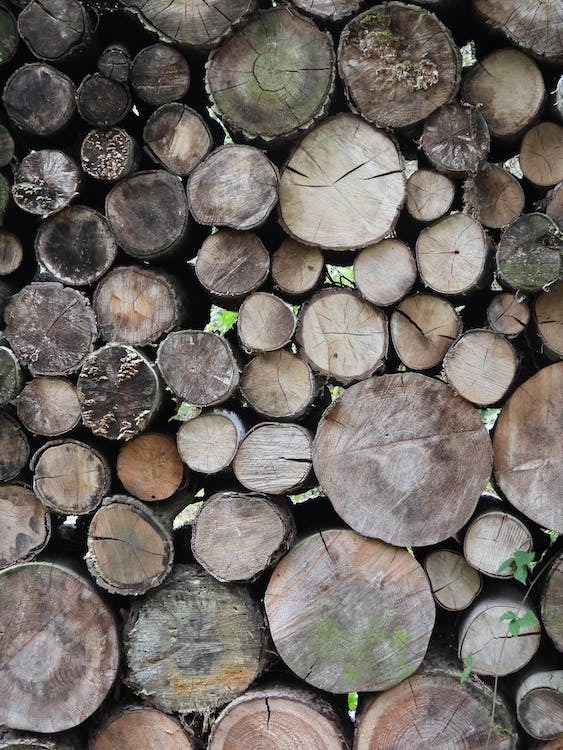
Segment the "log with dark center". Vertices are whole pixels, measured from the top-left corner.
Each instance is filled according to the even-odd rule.
[[[2,529],[2,537],[0,543],[0,568],[5,568],[18,563],[26,562],[33,559],[42,551],[49,541],[51,532],[51,520],[50,515],[30,487],[22,484],[12,484],[8,483],[0,485],[0,522]]]
[[[24,211],[44,217],[65,207],[78,195],[80,186],[80,173],[76,163],[62,151],[49,149],[31,152],[21,160],[15,171],[12,189],[12,195],[16,204]]]

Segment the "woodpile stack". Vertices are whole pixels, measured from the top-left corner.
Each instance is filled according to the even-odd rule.
[[[0,749],[81,750],[381,750],[563,748],[563,405],[563,19],[559,0],[419,0],[371,4],[357,0],[95,0],[0,0],[0,717]]]

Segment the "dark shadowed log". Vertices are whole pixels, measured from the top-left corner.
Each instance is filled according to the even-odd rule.
[[[0,346],[0,405],[4,405],[14,400],[18,395],[22,389],[24,381],[20,365],[13,351],[6,346]]]
[[[534,309],[534,318],[538,334],[542,344],[542,351],[552,359],[557,360],[563,358],[563,282],[559,282],[546,291],[541,293],[535,300]]]
[[[469,519],[490,476],[492,453],[489,437],[477,411],[442,382],[414,373],[388,375],[366,380],[346,390],[326,411],[320,421],[313,447],[313,462],[316,476],[338,514],[359,533],[380,538],[392,544],[421,546],[442,541],[458,531]],[[465,459],[471,454],[471,463]]]
[[[530,531],[524,523],[516,516],[503,510],[489,510],[476,516],[471,522],[465,534],[463,549],[466,560],[472,567],[489,576],[501,579],[510,579],[514,576],[511,567],[500,570],[503,563],[514,556],[515,551],[531,552],[533,545],[533,539]]]
[[[367,539],[349,530],[328,530],[308,537],[291,549],[274,570],[265,595],[265,608],[274,644],[284,662],[304,681],[330,692],[370,691],[386,689],[409,677],[419,666],[425,654],[435,618],[435,606],[427,579],[420,565],[406,550],[394,548],[378,540]],[[411,605],[406,608],[401,604],[407,599]]]
[[[486,160],[489,151],[490,141],[489,131],[484,117],[476,107],[458,102],[453,102],[444,105],[430,115],[425,121],[421,143],[425,154],[436,169],[451,177],[463,177],[477,172]]]
[[[80,172],[74,161],[61,151],[47,149],[32,152],[23,158],[15,171],[12,193],[16,205],[24,211],[44,217],[67,206],[78,194],[80,185]]]
[[[406,244],[398,240],[390,239],[369,246],[360,252],[354,260],[354,278],[356,286],[362,296],[374,305],[387,306],[395,303],[404,297],[410,291],[416,280],[417,276],[416,262],[413,254]]]
[[[492,330],[510,339],[515,337],[522,333],[528,324],[530,317],[530,309],[528,303],[524,300],[520,300],[515,294],[507,293],[497,293],[492,299],[487,308],[487,321]]]
[[[148,119],[143,131],[143,138],[145,145],[145,150],[151,159],[174,174],[184,177],[191,173],[196,166],[209,154],[213,147],[213,138],[203,118],[194,110],[181,103],[170,103],[159,107]]]
[[[9,165],[13,158],[15,151],[15,145],[14,140],[9,130],[4,125],[0,125],[0,166],[3,167]]]
[[[117,675],[119,659],[119,640],[114,616],[87,579],[60,565],[42,562],[17,565],[0,573],[0,593],[3,602],[19,602],[18,607],[3,607],[0,611],[0,626],[3,667],[0,673],[0,720],[7,726],[39,732],[61,731],[78,725],[91,715],[101,704]]]
[[[39,554],[48,543],[51,532],[51,521],[49,513],[43,506],[30,487],[22,484],[1,484],[0,489],[0,522],[2,529],[2,536],[0,544],[0,568],[4,568],[14,564],[31,560]]]
[[[4,482],[16,477],[26,464],[29,456],[29,444],[19,422],[6,411],[2,410],[0,413],[0,481]]]
[[[130,93],[127,85],[108,78],[99,73],[95,73],[85,76],[76,93],[78,113],[83,120],[91,126],[105,128],[114,126],[121,122],[130,111],[132,104]]]
[[[15,17],[4,4],[0,9],[0,66],[9,62],[15,54],[18,46],[18,35]]]
[[[126,682],[133,691],[141,694],[162,710],[184,713],[215,708],[242,694],[263,670],[266,662],[266,630],[262,614],[245,587],[219,583],[197,566],[176,566],[168,582],[155,591],[150,593],[138,604],[133,605],[124,632],[125,654],[127,666]]]
[[[191,470],[205,474],[214,474],[227,469],[232,463],[245,432],[244,426],[239,418],[235,413],[224,410],[213,410],[199,415],[183,423],[180,427],[177,434],[177,449],[182,460]]]
[[[318,248],[305,246],[287,237],[272,256],[271,269],[272,279],[275,286],[283,296],[293,300],[299,300],[311,292],[322,283],[325,269],[323,253]]]
[[[563,652],[563,553],[559,553],[551,562],[543,584],[541,599],[541,618],[546,631],[552,643],[558,651]]]
[[[174,439],[169,435],[151,432],[147,432],[130,441],[121,448],[118,456],[116,469],[118,477],[126,491],[143,501],[167,500],[177,491],[181,484],[184,476],[182,462],[177,450]]]
[[[116,710],[104,720],[102,726],[95,731],[90,741],[90,750],[137,750],[141,747],[145,750],[194,750],[195,746],[191,738],[178,720],[162,712],[148,706],[131,705]]]
[[[22,263],[24,255],[23,247],[19,238],[15,235],[3,229],[0,229],[0,276],[9,275],[18,269]]]
[[[519,156],[520,166],[525,177],[532,183],[541,187],[550,187],[563,180],[563,125],[551,122],[542,122],[529,130],[523,138]]]
[[[83,169],[87,174],[95,179],[107,181],[117,181],[135,170],[137,158],[137,146],[131,135],[121,128],[112,128],[108,130],[100,129],[94,129],[88,132],[82,143],[81,150],[81,164]]]
[[[25,385],[17,400],[17,409],[18,417],[26,429],[35,434],[51,437],[60,435],[68,432],[75,428],[81,421],[81,412],[76,387],[71,381],[65,378],[45,377],[38,377],[33,379]]]
[[[64,734],[50,735],[40,735],[19,731],[6,729],[3,726],[0,730],[0,750],[83,750],[84,745],[76,735],[72,732],[68,732]]]
[[[328,112],[334,86],[335,72],[335,55],[330,34],[321,32],[314,23],[282,5],[259,12],[243,27],[211,54],[206,66],[206,87],[217,113],[232,128],[250,139],[259,138],[266,142],[275,142],[293,137],[303,130],[309,129]]]
[[[449,611],[457,612],[470,606],[481,591],[483,583],[481,574],[471,566],[460,553],[447,549],[440,549],[428,553],[424,560],[424,568],[429,579],[434,598],[441,607]]]
[[[31,0],[18,17],[17,25],[19,34],[35,57],[47,61],[60,62],[88,44],[98,22],[95,13],[89,14],[88,5],[76,0]]]
[[[300,10],[315,17],[319,21],[337,21],[349,16],[360,8],[363,0],[291,0],[292,5],[296,6]]]
[[[546,199],[546,206],[545,211],[548,216],[555,222],[559,229],[563,232],[563,182],[548,192]]]
[[[272,351],[280,349],[290,342],[294,334],[297,323],[296,317],[291,306],[280,298],[270,293],[258,292],[247,297],[241,305],[237,322],[237,333],[243,349],[248,352],[258,353]]]
[[[97,334],[97,328],[94,313],[86,297],[76,290],[55,282],[36,282],[25,287],[12,298],[5,312],[6,327],[5,334],[21,364],[28,367],[32,375],[58,375],[72,373],[79,369],[86,357],[92,350]]]
[[[518,720],[526,732],[535,738],[544,740],[553,739],[563,734],[563,670],[541,670],[536,667],[521,680],[516,693],[516,709]]]
[[[106,77],[119,82],[123,83],[127,82],[130,74],[131,60],[129,52],[126,48],[119,44],[111,44],[103,50],[97,61],[97,68],[100,73]]]
[[[506,226],[515,220],[524,209],[525,199],[524,193],[518,180],[506,170],[496,165],[487,164],[473,176],[469,177],[464,184],[464,193],[463,198],[466,211],[485,226],[494,229]]]
[[[434,171],[425,169],[417,169],[409,178],[407,182],[407,192],[406,207],[409,214],[415,219],[422,222],[430,222],[440,218],[449,211],[455,196],[455,183],[449,178],[444,175]]]
[[[195,558],[211,575],[221,581],[251,581],[257,579],[266,570],[276,564],[295,541],[296,529],[289,502],[284,498],[269,498],[265,496],[222,491],[212,496],[204,502],[192,524],[191,548]]]
[[[158,43],[142,49],[133,60],[130,75],[130,82],[136,96],[144,102],[156,106],[182,99],[189,89],[190,81],[190,71],[187,61],[180,51],[169,45]]]

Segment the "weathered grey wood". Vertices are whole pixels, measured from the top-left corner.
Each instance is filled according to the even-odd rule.
[[[365,248],[355,257],[353,266],[355,285],[362,296],[374,305],[386,307],[397,302],[407,295],[415,283],[417,276],[416,262],[413,253],[405,243],[394,239],[388,239]]]
[[[287,345],[293,337],[297,324],[297,320],[291,305],[275,295],[265,292],[255,292],[247,297],[240,306],[237,324],[237,332],[242,348],[249,353],[268,352],[278,350]]]
[[[192,739],[178,719],[172,717],[149,706],[131,705],[126,706],[113,711],[94,732],[90,741],[90,750],[114,750],[118,747],[122,750],[137,750],[141,747],[146,750],[196,750]]]
[[[231,465],[246,430],[239,417],[233,412],[220,409],[215,409],[203,413],[183,423],[180,427],[177,434],[177,448],[182,460],[191,470],[205,474],[214,474],[227,470]]]
[[[209,153],[213,147],[213,139],[205,120],[194,110],[184,104],[174,102],[164,104],[151,114],[147,121],[143,130],[143,138],[145,145],[145,150],[152,160],[169,171],[182,177],[187,176]]]
[[[287,237],[272,255],[271,269],[272,279],[275,286],[282,296],[292,300],[300,300],[320,286],[324,277],[325,268],[323,255],[319,248],[305,246]]]
[[[78,167],[74,161],[61,151],[48,149],[31,152],[25,156],[15,170],[12,195],[17,206],[24,211],[44,217],[67,206],[79,193],[81,179]]]
[[[553,360],[563,359],[563,282],[558,282],[536,298],[534,304],[534,320],[542,346],[542,351]]]
[[[529,528],[516,516],[506,511],[491,509],[477,515],[470,523],[465,533],[463,551],[467,562],[474,568],[488,576],[501,579],[512,579],[513,571],[509,568],[500,570],[503,563],[514,555],[516,551],[530,552],[533,548],[533,539]]]
[[[563,652],[563,553],[559,552],[550,562],[550,566],[542,583],[541,602],[541,619],[548,636],[555,647],[559,652]]]
[[[521,300],[517,295],[510,293],[503,292],[495,294],[487,308],[487,321],[492,330],[505,336],[510,339],[516,337],[525,330],[530,318],[530,309],[528,304],[525,300]]]
[[[4,727],[0,729],[0,750],[82,750],[83,745],[79,738],[71,731],[63,734],[49,735],[41,735],[20,731],[8,729]]]
[[[20,36],[34,56],[39,59],[58,63],[80,51],[90,42],[97,23],[96,13],[89,13],[88,5],[76,0],[31,0],[18,16],[17,27]]]
[[[9,130],[4,125],[0,125],[0,166],[7,166],[13,159],[15,151],[15,145],[14,140]]]
[[[496,165],[486,164],[474,175],[469,177],[464,184],[464,191],[463,198],[466,211],[486,227],[495,229],[503,227],[515,221],[524,209],[525,197],[519,181],[508,171]]]
[[[542,122],[528,130],[522,141],[519,157],[520,166],[525,177],[533,184],[542,187],[548,187],[553,186],[563,180],[563,125],[551,122]]]
[[[409,178],[407,182],[407,192],[406,207],[409,214],[415,219],[422,222],[430,222],[440,218],[449,211],[455,196],[455,184],[450,178],[436,171],[425,169],[417,169]]]
[[[118,477],[126,491],[141,500],[149,502],[168,499],[178,490],[184,478],[184,469],[173,438],[170,434],[151,432],[146,432],[127,442],[120,450],[117,459],[116,469]]]
[[[6,410],[0,410],[0,481],[4,482],[15,478],[26,465],[29,455],[29,444],[25,434],[19,422]]]
[[[0,65],[4,65],[10,62],[15,55],[18,45],[18,35],[17,31],[16,20],[9,8],[4,5],[0,8]]]
[[[559,230],[563,232],[563,182],[562,182],[547,193],[546,200],[546,205],[545,212],[556,224],[558,226]]]
[[[129,78],[131,65],[131,60],[129,52],[125,47],[119,44],[111,44],[103,50],[97,61],[97,68],[100,73],[106,77],[123,83],[127,82]]]
[[[528,734],[537,739],[546,740],[557,738],[563,734],[563,670],[542,670],[537,668],[526,674],[525,678],[519,682],[515,700],[518,720]]]
[[[17,414],[24,427],[29,431],[37,435],[52,437],[69,432],[81,422],[81,413],[76,386],[70,380],[60,377],[35,377],[25,385],[17,400]]]
[[[313,16],[320,21],[338,21],[351,15],[361,7],[361,0],[291,0],[291,4],[304,12]]]
[[[23,388],[24,380],[20,365],[13,351],[9,348],[4,346],[0,346],[0,405],[4,405],[14,400]]]
[[[135,170],[138,156],[138,148],[136,143],[129,133],[121,128],[102,129],[96,128],[87,133],[81,145],[81,164],[84,171],[91,177],[95,179],[113,182],[123,178]]]
[[[99,73],[94,73],[86,76],[82,81],[76,93],[78,113],[83,120],[92,127],[106,128],[115,126],[126,117],[132,106],[132,99],[127,85],[115,80],[106,77]]]
[[[141,49],[133,60],[130,75],[131,86],[137,97],[149,105],[158,106],[181,99],[186,95],[190,84],[190,69],[186,59],[179,50],[169,45],[158,43]]]
[[[436,169],[451,177],[462,177],[476,173],[484,163],[489,153],[490,141],[489,131],[484,117],[476,107],[455,101],[443,105],[432,113],[425,120],[421,142],[425,154]]]
[[[0,485],[0,521],[2,528],[2,537],[0,543],[0,569],[31,560],[39,554],[45,547],[49,540],[51,532],[51,520],[50,515],[28,485],[9,483]]]
[[[449,549],[439,549],[428,553],[424,560],[424,568],[429,579],[435,601],[444,609],[456,612],[469,607],[482,590],[483,582],[480,572],[469,565],[462,554]]]
[[[18,237],[4,229],[0,229],[0,276],[9,275],[18,269],[22,263],[24,255],[22,243]]]

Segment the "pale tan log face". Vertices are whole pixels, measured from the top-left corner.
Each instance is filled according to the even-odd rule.
[[[231,463],[236,453],[240,438],[236,423],[228,415],[210,412],[202,414],[182,424],[177,432],[177,447],[183,462],[192,470],[207,474],[213,474],[227,468]]]
[[[467,530],[464,540],[464,554],[468,563],[478,570],[492,577],[508,579],[512,578],[513,573],[510,568],[500,571],[502,564],[518,550],[529,552],[533,549],[533,540],[530,531],[517,517],[506,512],[498,511],[489,511],[474,518]]]
[[[559,359],[563,358],[563,282],[560,282],[552,287],[547,291],[542,293],[536,298],[534,311],[535,315],[535,320],[540,338],[544,342],[547,353],[551,355],[554,359]]]
[[[96,735],[90,746],[91,750],[140,750],[193,750],[193,743],[177,720],[158,710],[145,706],[132,706],[112,714],[103,727]]]
[[[0,543],[0,568],[5,568],[18,562],[22,562],[33,559],[46,545],[50,537],[51,523],[49,514],[29,487],[15,484],[1,484],[0,489],[0,526],[2,530],[2,537]]]
[[[470,566],[462,555],[451,550],[444,549],[431,551],[424,560],[424,567],[429,579],[435,600],[445,609],[452,611],[462,610],[469,606],[480,592],[482,587],[482,577],[479,572]]]

